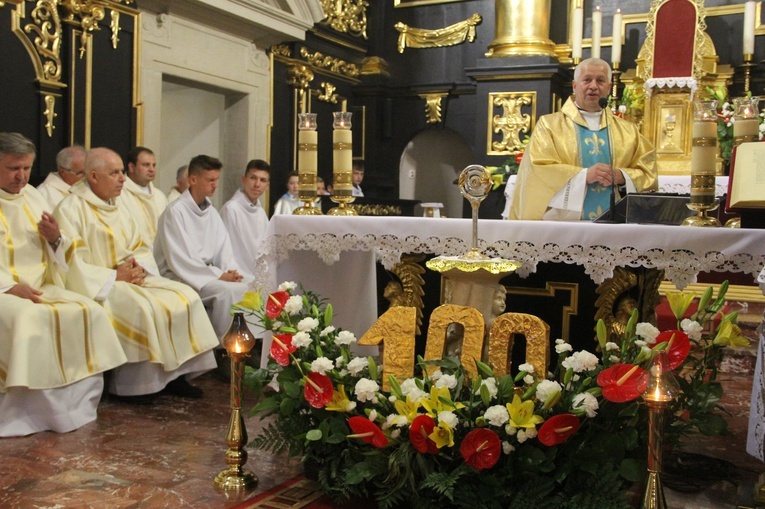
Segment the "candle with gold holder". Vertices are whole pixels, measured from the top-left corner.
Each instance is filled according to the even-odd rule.
[[[230,466],[222,471],[213,479],[213,487],[226,491],[241,491],[254,489],[258,483],[258,478],[254,473],[244,468],[247,461],[248,455],[244,448],[248,441],[247,433],[243,417],[241,412],[244,368],[244,362],[250,351],[254,347],[256,340],[248,327],[242,312],[236,312],[234,316],[231,327],[223,339],[223,344],[231,360],[231,379],[230,386],[231,394],[230,407],[232,411],[226,436],[226,443],[228,447],[226,454],[226,463]]]
[[[592,20],[591,49],[591,57],[596,58],[600,58],[601,52],[602,23],[602,13],[600,6],[596,6],[595,10],[593,11]]]
[[[317,175],[318,171],[317,150],[318,145],[317,120],[317,113],[299,113],[298,118],[298,162],[297,166],[299,178],[298,198],[304,203],[292,213],[298,215],[322,215],[321,211],[314,206],[317,195]]]
[[[612,43],[611,59],[612,65],[612,96],[616,105],[618,97],[618,86],[620,74],[620,63],[622,47],[622,34],[621,32],[622,16],[620,9],[617,10],[613,18]]]
[[[720,222],[716,218],[707,216],[707,212],[718,207],[715,196],[715,185],[717,146],[717,100],[696,100],[694,104],[694,120],[692,128],[691,169],[691,188],[689,208],[698,212],[697,216],[691,216],[685,219],[682,226],[720,226]]]
[[[329,210],[327,215],[353,216],[357,215],[356,211],[347,205],[355,200],[352,194],[352,140],[351,121],[352,113],[345,111],[333,112],[333,191],[330,199],[339,206]]]
[[[584,19],[583,8],[583,0],[576,0],[572,18],[572,53],[571,55],[575,66],[581,61],[582,55],[583,23]]]
[[[760,100],[758,96],[746,97],[737,98],[733,99],[734,109],[733,136],[733,143],[735,147],[742,143],[759,141],[759,113],[758,109]]]
[[[644,387],[642,396],[649,411],[649,435],[647,465],[648,476],[641,508],[646,509],[666,509],[667,507],[660,476],[662,468],[664,428],[664,413],[671,401],[679,395],[680,388],[669,367],[666,351],[659,351],[653,359],[651,368],[647,370],[639,382],[639,386]]]

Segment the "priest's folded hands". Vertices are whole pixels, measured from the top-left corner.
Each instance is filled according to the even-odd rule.
[[[143,286],[146,275],[145,269],[140,265],[138,263],[135,258],[131,258],[131,259],[117,266],[116,271],[117,271],[116,280],[121,281],[128,282],[139,286]]]

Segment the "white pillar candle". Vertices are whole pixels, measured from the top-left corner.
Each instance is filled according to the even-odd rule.
[[[621,62],[622,42],[622,33],[621,29],[622,21],[622,15],[620,9],[617,10],[613,18],[612,46],[611,59],[612,63],[617,64]]]
[[[743,47],[743,55],[754,55],[755,37],[754,33],[755,29],[755,21],[756,3],[754,0],[746,1],[744,15]]]
[[[592,43],[592,47],[591,56],[594,58],[600,58],[601,48],[602,22],[602,13],[598,5],[592,15],[592,33],[591,37]]]
[[[333,127],[333,195],[338,196],[352,196],[352,146],[351,113],[343,111],[333,113],[334,118]]]
[[[581,59],[582,55],[583,22],[583,8],[578,2],[574,11],[572,19],[572,36],[573,40],[572,45],[572,59]]]

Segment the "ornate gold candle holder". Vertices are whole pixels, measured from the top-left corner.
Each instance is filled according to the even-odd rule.
[[[620,62],[612,62],[612,96],[615,106],[618,102],[618,88],[621,71],[619,70]]]
[[[314,206],[317,196],[317,173],[318,168],[317,155],[318,146],[317,125],[317,113],[299,113],[298,118],[298,165],[299,182],[298,199],[304,203],[292,212],[296,215],[321,215],[322,211]]]
[[[717,101],[694,101],[694,120],[692,128],[691,171],[691,184],[690,201],[687,207],[697,212],[697,215],[686,218],[682,224],[684,226],[721,226],[717,218],[707,216],[708,212],[717,208],[718,204],[715,197],[715,164],[717,153]]]
[[[226,436],[226,443],[228,447],[226,454],[226,462],[229,466],[217,474],[213,481],[214,487],[225,491],[241,491],[253,489],[258,485],[258,478],[253,472],[244,468],[248,457],[247,452],[244,448],[248,440],[247,432],[242,414],[242,395],[245,360],[256,341],[246,324],[243,313],[239,312],[234,315],[231,327],[223,339],[223,345],[231,359],[231,381],[230,385],[231,395],[230,407],[232,411]]]
[[[753,63],[754,55],[750,54],[743,54],[743,63],[739,67],[743,69],[744,77],[744,93],[750,92],[751,88],[751,74],[754,67],[757,65]]]
[[[660,476],[662,469],[664,426],[664,413],[669,404],[679,393],[679,386],[667,364],[666,351],[660,351],[656,355],[650,368],[641,382],[646,386],[642,396],[649,411],[649,435],[647,465],[648,476],[641,508],[646,509],[666,509],[667,507]]]
[[[353,209],[347,205],[355,200],[352,192],[352,142],[351,121],[352,113],[345,111],[333,112],[333,190],[330,200],[339,205],[328,211],[327,215],[340,216],[355,216],[359,214]]]

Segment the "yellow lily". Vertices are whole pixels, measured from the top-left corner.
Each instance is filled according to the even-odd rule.
[[[715,338],[713,342],[715,345],[737,347],[749,346],[751,342],[746,338],[741,336],[741,330],[739,326],[727,320],[723,320],[720,324]]]
[[[450,405],[443,402],[440,398],[444,398],[451,401],[452,399],[447,387],[431,387],[430,394],[430,398],[421,400],[421,405],[431,417],[436,417],[440,411],[452,411],[452,410],[464,408],[464,404],[457,402],[453,402],[455,405]]]
[[[520,397],[516,394],[513,399],[512,403],[505,404],[510,417],[509,424],[517,428],[533,428],[544,421],[543,417],[534,414],[534,402],[530,400],[526,401],[522,401]]]
[[[352,410],[349,407],[351,403],[345,392],[344,385],[339,385],[337,389],[333,394],[331,401],[324,408],[329,411],[348,412]]]
[[[688,292],[671,292],[666,295],[672,311],[678,322],[682,320],[687,309],[695,297],[695,294]]]
[[[248,291],[244,293],[243,300],[236,304],[236,306],[241,308],[250,309],[256,311],[260,310],[262,306],[262,302],[259,292]]]
[[[449,446],[450,447],[454,446],[453,435],[453,430],[444,422],[439,422],[438,426],[434,428],[432,433],[428,436],[436,445],[439,449],[445,446]]]
[[[398,414],[406,417],[408,422],[410,423],[416,418],[418,414],[417,412],[420,406],[420,402],[413,402],[408,395],[405,400],[407,401],[397,400],[394,402],[394,406]]]

